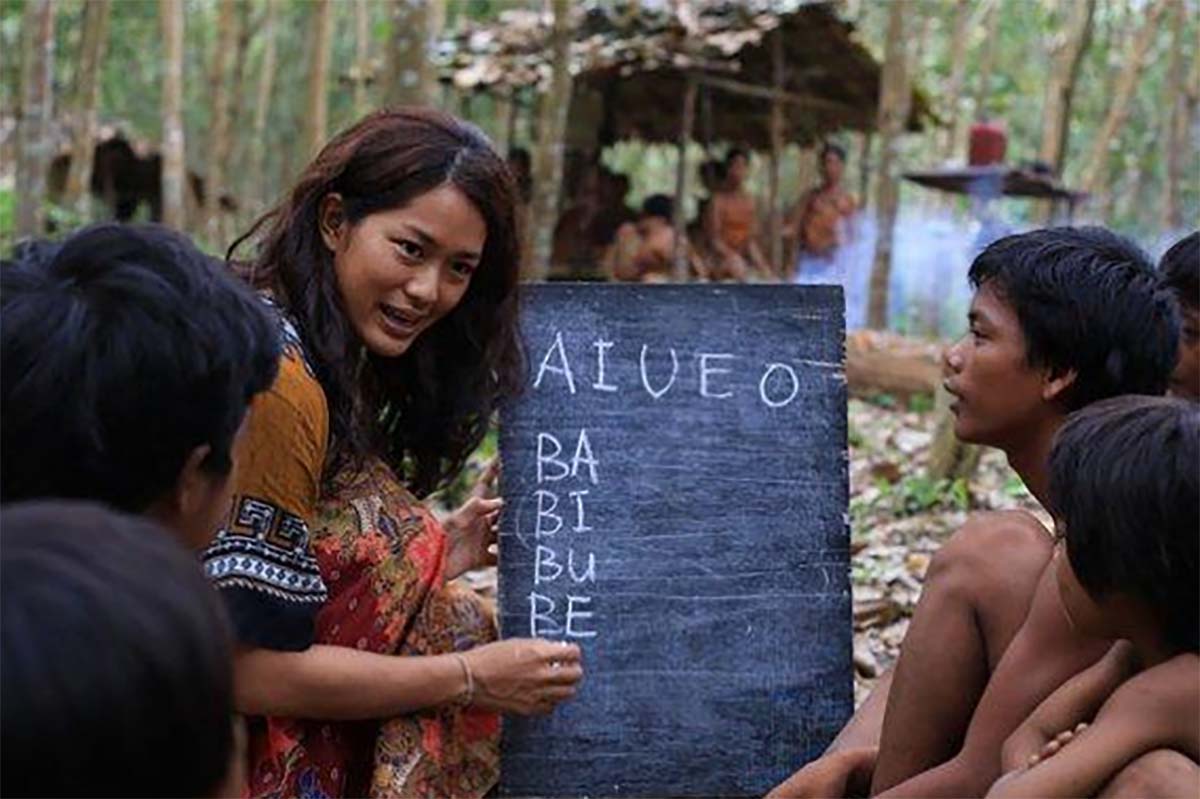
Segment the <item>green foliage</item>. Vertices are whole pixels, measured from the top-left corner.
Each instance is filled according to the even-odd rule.
[[[923,393],[910,395],[908,402],[908,411],[915,413],[928,413],[934,409],[934,399],[931,394]]]
[[[896,518],[906,517],[928,512],[953,510],[964,511],[969,509],[971,502],[970,489],[965,479],[959,478],[954,480],[942,479],[935,480],[922,475],[904,477],[900,482],[893,484],[879,478],[875,483],[876,492],[872,494],[870,499],[853,498],[849,508],[852,521],[861,521],[871,515],[881,514]]]
[[[0,253],[7,253],[12,245],[15,232],[16,192],[11,189],[0,189]]]
[[[866,401],[878,407],[888,409],[897,409],[899,406],[899,402],[893,394],[885,392],[873,392],[865,398]]]
[[[469,458],[466,466],[449,486],[437,492],[430,497],[430,502],[447,511],[453,511],[465,501],[480,478],[485,468],[498,454],[498,427],[494,422],[478,447]]]
[[[860,448],[866,444],[866,438],[860,430],[851,421],[848,425],[848,432],[847,434],[848,442],[851,447]]]

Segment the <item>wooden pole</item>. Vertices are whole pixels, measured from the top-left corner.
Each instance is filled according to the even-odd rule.
[[[768,226],[770,266],[777,276],[783,277],[786,271],[782,255],[782,217],[780,203],[780,169],[784,145],[782,101],[778,95],[772,100],[770,119],[769,221]],[[782,35],[780,31],[776,31],[772,39],[772,52],[774,87],[779,96],[783,93],[784,79],[784,57],[782,47]]]
[[[676,282],[687,282],[688,278],[687,248],[686,243],[687,239],[684,202],[687,190],[688,174],[686,154],[694,123],[697,84],[694,78],[689,75],[685,90],[679,139],[677,149],[676,187],[673,214],[674,242],[673,265],[673,277]]]

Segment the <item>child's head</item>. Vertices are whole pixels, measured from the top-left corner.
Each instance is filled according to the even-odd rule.
[[[946,387],[955,397],[956,433],[961,439],[1005,448],[1045,419],[1053,421],[1096,400],[1128,393],[1163,394],[1175,359],[1178,324],[1170,295],[1158,286],[1149,258],[1127,239],[1098,228],[1053,228],[1033,231],[1000,239],[985,249],[971,265],[969,277],[976,290],[970,313],[970,333],[946,351]]]
[[[1175,398],[1124,396],[1096,403],[1072,415],[1056,436],[1050,462],[1050,508],[1057,520],[1067,556],[1058,558],[1059,586],[1064,605],[1073,621],[1084,631],[1104,637],[1130,637],[1129,626],[1158,625],[1162,641],[1173,651],[1197,651],[1200,634],[1198,552],[1200,537],[1200,406]]]
[[[0,514],[0,582],[4,583],[0,615],[2,766],[2,794],[13,796],[216,796],[238,787],[240,755],[234,722],[231,643],[222,606],[192,555],[152,521],[79,502],[39,502],[6,506]]]
[[[229,503],[225,494],[234,456],[234,443],[252,396],[266,389],[274,379],[279,351],[277,325],[262,302],[218,262],[197,250],[187,238],[164,227],[109,225],[82,230],[58,245],[42,244],[26,247],[0,271],[0,362],[4,371],[0,400],[4,422],[0,435],[0,503],[54,497],[96,500],[131,513],[152,512],[197,547],[208,543]]]
[[[1200,232],[1195,232],[1174,244],[1163,256],[1160,263],[1159,272],[1162,284],[1172,292],[1179,306],[1182,324],[1178,358],[1171,380],[1171,394],[1200,401]]]

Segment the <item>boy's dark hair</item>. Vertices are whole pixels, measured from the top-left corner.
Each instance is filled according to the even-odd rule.
[[[0,707],[0,792],[7,796],[213,796],[226,776],[234,749],[232,649],[223,607],[192,556],[149,519],[124,515],[95,504],[59,501],[8,505],[0,515],[0,576],[4,589],[0,628],[2,703]]]
[[[844,164],[847,160],[847,153],[844,147],[835,142],[826,142],[823,146],[820,155],[822,161],[825,156],[831,153],[836,155]]]
[[[726,166],[732,163],[735,158],[741,157],[749,162],[751,157],[749,151],[740,147],[732,147],[727,152],[724,161]]]
[[[978,255],[970,267],[969,278],[973,287],[991,286],[1011,305],[1018,318],[1026,343],[1026,361],[1032,366],[1049,368],[1058,374],[1074,369],[1077,377],[1065,396],[1066,410],[1075,410],[1097,400],[1122,394],[1164,394],[1177,355],[1179,320],[1170,295],[1158,286],[1149,257],[1129,240],[1101,228],[1061,228],[1036,230],[999,239]]]
[[[280,346],[277,322],[263,302],[218,261],[203,254],[184,236],[164,227],[105,225],[85,229],[57,245],[24,246],[0,271],[0,362],[5,376],[0,388],[0,502],[49,497],[94,499],[130,512],[141,512],[172,488],[189,453],[200,444],[212,447],[203,467],[218,475],[231,469],[231,444],[253,395],[269,387],[276,374]]]
[[[1103,400],[1073,414],[1057,434],[1050,460],[1050,510],[1064,526],[1070,564],[1083,587],[1096,598],[1115,593],[1127,594],[1147,604],[1162,622],[1165,641],[1178,651],[1197,652],[1200,641],[1200,576],[1197,569],[1200,516],[1200,405],[1177,398],[1127,396]]]
[[[1190,309],[1200,308],[1200,230],[1181,239],[1168,249],[1160,261],[1159,271],[1161,283],[1173,292],[1180,304]]]
[[[663,194],[654,194],[645,199],[642,206],[642,214],[646,217],[659,217],[669,222],[672,221],[674,205],[673,200],[670,196]]]

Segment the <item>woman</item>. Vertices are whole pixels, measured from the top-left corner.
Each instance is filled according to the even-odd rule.
[[[500,503],[477,494],[442,526],[417,500],[453,478],[482,437],[498,397],[517,391],[523,379],[517,329],[518,243],[514,221],[514,188],[506,167],[479,131],[437,111],[402,109],[376,112],[328,142],[286,198],[230,249],[261,230],[260,247],[246,275],[278,309],[286,345],[276,384],[251,407],[230,518],[205,556],[207,572],[226,598],[241,644],[235,663],[238,709],[251,717],[249,790],[255,796],[404,795],[479,796],[498,776],[498,713],[544,713],[571,696],[581,675],[578,647],[544,641],[495,639],[494,623],[472,595],[447,588],[447,581],[486,562]]]

